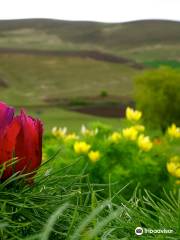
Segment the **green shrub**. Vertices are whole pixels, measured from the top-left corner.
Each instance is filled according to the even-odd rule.
[[[168,67],[160,67],[159,69],[147,71],[135,78],[135,97],[137,106],[144,114],[144,118],[146,122],[150,125],[157,127],[161,127],[163,129],[173,122],[180,126],[180,107],[179,109],[180,103],[180,71],[178,70],[172,69]]]
[[[108,96],[108,92],[106,90],[102,90],[100,93],[100,96],[103,97],[107,97]]]

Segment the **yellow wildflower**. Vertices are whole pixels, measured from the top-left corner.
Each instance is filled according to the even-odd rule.
[[[75,134],[77,133],[71,133],[67,135],[66,136],[64,140],[67,142],[67,141],[76,140],[80,137]]]
[[[84,153],[84,154],[89,152],[89,148],[90,150],[91,146],[85,142],[81,141],[77,141],[79,142],[75,142],[74,145],[74,150],[77,154],[81,154]]]
[[[133,140],[132,141],[136,140],[138,133],[138,131],[133,127],[129,127],[131,128],[126,128],[122,130],[122,133],[125,138],[129,140]]]
[[[64,138],[66,134],[67,130],[67,128],[63,127],[65,128],[61,128],[53,127],[52,130],[52,134],[56,137]]]
[[[98,151],[90,151],[88,155],[89,159],[93,162],[95,162],[99,160],[100,158],[100,152]]]
[[[167,168],[168,172],[172,175],[174,175],[174,173],[176,170],[176,164],[174,162],[171,162],[167,163]]]
[[[176,156],[173,157],[169,160],[171,161],[167,163],[167,169],[170,174],[175,177],[180,178],[180,157]]]
[[[81,134],[85,136],[94,136],[98,133],[98,129],[93,130],[89,130],[88,127],[87,129],[85,125],[82,125],[81,130]]]
[[[52,134],[55,136],[59,135],[58,134],[58,128],[57,127],[53,127],[52,130]]]
[[[176,169],[175,174],[175,176],[178,178],[180,178],[180,166]]]
[[[129,107],[127,107],[126,112],[126,118],[131,121],[137,121],[141,118],[142,114],[143,113],[137,110],[135,110]]]
[[[142,125],[134,125],[136,126],[132,126],[139,132],[144,132],[145,131],[145,127]]]
[[[109,137],[109,141],[116,144],[119,142],[122,137],[120,133],[118,132],[113,132],[111,136]]]
[[[167,132],[170,137],[175,138],[180,138],[180,128],[179,128],[175,126],[177,125],[173,124],[168,128]]]
[[[142,133],[138,138],[138,145],[140,149],[146,152],[151,150],[153,145],[153,144],[150,139],[149,136],[144,136]]]

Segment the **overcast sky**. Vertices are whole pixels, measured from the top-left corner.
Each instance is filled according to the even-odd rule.
[[[180,0],[0,0],[0,19],[8,19],[31,18],[51,18],[69,20],[86,20],[108,22],[119,22],[135,20],[142,19],[163,19],[180,20]]]

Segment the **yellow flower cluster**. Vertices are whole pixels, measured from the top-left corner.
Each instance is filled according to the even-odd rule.
[[[138,145],[140,149],[147,152],[147,151],[152,150],[151,149],[153,145],[149,137],[142,134],[138,137],[139,133],[144,132],[145,128],[143,125],[134,124],[133,126],[126,128],[123,129],[121,133],[117,131],[114,132],[109,136],[108,141],[111,143],[117,144],[121,141],[122,137],[123,137],[128,140],[133,141],[137,141],[137,145]],[[82,141],[78,140],[80,141],[75,141],[74,145],[73,145],[75,153],[80,154],[87,154],[87,155],[92,162],[95,162],[99,160],[101,156],[100,152],[91,150],[91,145],[85,142],[86,141]],[[66,142],[73,140],[77,140],[80,138],[75,133],[71,133],[67,134],[67,128],[60,128],[54,127],[52,130],[52,134],[57,137],[61,138]],[[126,110],[126,118],[130,121],[136,122],[137,121],[142,117],[142,113],[129,107]],[[92,130],[88,129],[85,125],[82,125],[81,130],[81,134],[84,136],[94,136],[98,133],[98,129]]]
[[[80,154],[84,154],[88,153],[91,147],[90,145],[83,141],[78,141],[74,143],[74,149],[75,153]]]
[[[151,150],[153,146],[153,144],[150,139],[149,136],[144,136],[142,133],[138,138],[138,145],[140,149],[146,152]]]
[[[98,129],[93,130],[89,130],[88,127],[87,129],[85,125],[82,125],[81,130],[81,134],[84,136],[94,136],[98,133]]]
[[[100,158],[100,152],[98,151],[90,151],[88,155],[89,159],[93,162],[95,162],[99,160]]]
[[[74,143],[74,149],[75,153],[80,154],[87,154],[89,158],[92,162],[95,162],[99,160],[101,156],[100,152],[98,151],[92,151],[94,150],[89,151],[91,147],[92,146],[83,141],[78,141]]]
[[[129,107],[127,107],[126,112],[126,118],[130,121],[136,121],[140,120],[140,119],[142,116],[142,112],[138,111],[139,110],[135,110]]]
[[[76,140],[80,138],[74,133],[70,133],[66,135],[64,141],[65,139],[65,143],[66,142],[73,140]]]
[[[62,139],[66,142],[73,140],[75,140],[79,139],[79,136],[75,134],[77,133],[67,133],[67,129],[66,127],[62,128],[53,127],[52,130],[53,137],[54,136],[58,138],[61,138]]]
[[[175,138],[180,138],[180,128],[179,128],[174,124],[173,124],[168,128],[167,132],[170,137]]]
[[[149,136],[145,136],[142,134],[139,135],[139,137],[138,137],[138,133],[145,130],[143,125],[136,125],[138,126],[133,126],[129,128],[126,128],[122,130],[122,135],[118,132],[113,132],[112,135],[109,136],[109,140],[111,143],[118,144],[122,138],[122,136],[126,139],[132,141],[136,141],[137,139],[137,144],[140,149],[146,152],[150,151],[152,149],[153,145],[152,141],[150,140]]]
[[[134,126],[127,128],[123,129],[122,131],[123,135],[126,139],[134,141],[137,139],[137,143],[139,148],[144,151],[146,152],[151,150],[153,146],[153,144],[150,139],[149,136],[145,136],[142,134],[139,135],[139,137],[138,137],[138,133],[140,132],[144,132],[145,128],[143,125],[134,125]],[[127,107],[126,112],[126,118],[130,121],[138,121],[140,120],[142,116],[142,112],[133,109],[129,107]]]
[[[167,169],[169,173],[173,176],[177,178],[180,178],[180,157],[178,156],[174,156],[174,158],[173,156],[167,164]]]
[[[131,128],[126,128],[122,130],[122,133],[125,138],[129,140],[135,141],[137,139],[138,131],[133,127],[129,127]]]
[[[142,125],[134,125],[133,127],[139,132],[144,132],[145,131],[145,127]]]
[[[64,138],[67,132],[67,128],[66,127],[62,128],[53,127],[52,130],[52,132],[53,136],[61,138]]]
[[[115,144],[119,143],[119,142],[122,137],[120,133],[118,132],[114,132],[109,136],[109,140],[111,143],[115,143]]]

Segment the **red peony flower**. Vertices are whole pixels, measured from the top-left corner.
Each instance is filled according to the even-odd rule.
[[[43,126],[40,120],[31,117],[26,115],[26,113],[22,110],[19,116],[14,117],[14,109],[10,107],[5,104],[0,102],[0,164],[2,164],[6,167],[0,179],[6,179],[16,172],[25,173],[30,173],[37,169],[40,166],[42,158],[42,140]],[[18,158],[15,164],[10,164],[10,160],[14,158]]]

